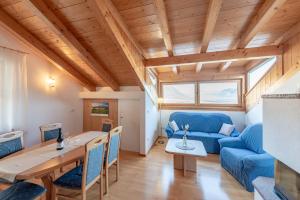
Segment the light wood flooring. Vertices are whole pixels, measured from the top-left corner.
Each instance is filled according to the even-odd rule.
[[[110,188],[109,195],[104,196],[104,200],[161,200],[165,199],[172,200],[205,200],[249,200],[253,199],[253,194],[248,192],[227,172],[219,165],[219,157],[216,155],[210,155],[204,159],[198,159],[197,164],[197,173],[188,172],[186,177],[183,177],[182,171],[176,170],[173,169],[173,159],[171,155],[164,152],[165,144],[160,144],[157,142],[146,157],[134,153],[126,152],[121,152],[120,178],[118,182],[115,182],[115,170],[113,166],[110,171]],[[87,199],[93,200],[98,198],[99,185],[95,185],[87,192]],[[166,141],[161,138],[160,140]]]

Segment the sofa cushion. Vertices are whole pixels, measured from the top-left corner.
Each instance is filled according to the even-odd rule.
[[[175,120],[175,121],[180,129],[182,129],[181,127],[188,123],[190,127],[188,131],[194,132],[217,133],[218,133],[223,123],[232,124],[231,118],[228,116],[224,114],[218,113],[201,113],[181,112],[175,112],[170,115],[170,117],[169,121],[171,121]]]
[[[254,125],[248,126],[241,134],[241,138],[243,141],[247,149],[251,150],[259,154],[264,153],[264,151],[262,147],[262,138],[263,140],[262,131],[262,124],[256,124]]]
[[[222,166],[233,175],[233,176],[237,178],[239,182],[243,184],[242,171],[244,167],[243,164],[243,159],[247,156],[251,155],[255,155],[256,153],[252,151],[246,149],[242,149],[223,147],[225,148],[222,148],[220,153],[221,161]]]
[[[234,125],[230,124],[223,123],[223,124],[220,130],[219,129],[219,133],[227,136],[230,136],[233,131],[235,127]]]

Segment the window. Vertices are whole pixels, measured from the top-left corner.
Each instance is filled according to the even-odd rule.
[[[163,84],[162,87],[162,91],[163,103],[168,104],[196,104],[195,85],[194,83],[181,83],[179,84]]]
[[[276,57],[269,59],[265,62],[264,62],[253,69],[252,70],[248,72],[248,91],[252,89],[255,85],[268,71],[275,63],[276,61]]]
[[[234,105],[239,104],[239,93],[238,82],[236,81],[224,81],[220,82],[207,82],[199,83],[200,104],[219,104]]]
[[[243,109],[242,102],[242,79],[238,79],[234,80],[227,80],[205,81],[201,81],[186,83],[161,83],[160,88],[160,101],[162,108],[169,109],[176,109],[180,108],[193,109],[200,109],[205,108],[210,109],[214,108],[223,109],[227,109],[232,107],[232,109]]]

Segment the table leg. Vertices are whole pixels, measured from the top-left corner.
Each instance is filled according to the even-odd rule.
[[[42,183],[43,181],[44,186],[47,190],[46,195],[46,200],[55,200],[55,191],[52,184],[54,175],[54,171],[53,173],[48,174],[42,177],[41,176]]]
[[[196,163],[196,157],[190,156],[178,155],[174,155],[174,168],[177,169],[183,170],[184,177],[186,175],[186,171],[189,171],[196,172],[197,168]]]
[[[187,164],[187,160],[186,156],[183,156],[183,175],[186,176]]]

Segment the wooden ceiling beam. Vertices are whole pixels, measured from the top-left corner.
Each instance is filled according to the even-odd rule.
[[[222,72],[228,69],[232,63],[232,61],[228,61],[230,62],[223,63],[219,69],[220,72]]]
[[[143,56],[139,52],[136,47],[129,38],[126,33],[118,23],[116,19],[117,18],[114,14],[116,9],[113,4],[110,0],[88,0],[89,7],[94,14],[98,23],[105,26],[115,38],[117,44],[131,65],[138,78],[140,82],[140,86],[144,89],[148,89],[145,82],[145,67],[143,61]]]
[[[297,23],[293,25],[293,26],[277,39],[276,40],[274,43],[276,45],[281,44],[285,42],[291,38],[299,33],[300,33],[300,22]]]
[[[162,34],[163,40],[169,56],[173,56],[173,46],[171,37],[169,28],[165,5],[163,0],[154,0],[154,4],[155,6],[158,19],[159,24]]]
[[[163,0],[154,0],[154,5],[156,9],[156,13],[158,17],[158,20],[164,43],[167,50],[169,56],[173,56],[173,45],[169,27],[168,22],[167,14],[165,5]],[[174,66],[173,65],[172,70],[174,74],[178,74],[179,72],[179,66]]]
[[[44,57],[56,66],[62,69],[83,86],[92,91],[96,91],[96,85],[90,80],[78,71],[76,68],[66,61],[55,52],[48,47],[48,46],[38,39],[31,33],[25,28],[11,17],[2,10],[0,10],[0,19],[1,25],[11,32],[14,35],[23,42],[23,43],[31,48]]]
[[[201,44],[200,51],[202,53],[206,53],[209,45],[209,43],[212,37],[213,33],[222,5],[223,0],[210,0],[207,13],[205,26]],[[196,70],[197,74],[198,73],[202,70],[203,66],[203,63],[197,63]]]
[[[237,48],[245,48],[262,28],[274,15],[278,10],[286,1],[287,0],[267,0],[261,7],[258,12],[252,19],[247,27],[243,32],[238,43]]]
[[[238,77],[243,77],[245,73],[245,71],[244,67],[235,67],[231,69],[224,72],[219,72],[219,70],[217,69],[205,69],[199,74],[198,74],[193,71],[184,71],[177,75],[171,72],[165,72],[159,73],[158,77],[161,83],[162,82],[166,82],[195,81],[207,80],[228,79],[234,79]]]
[[[100,62],[85,48],[68,28],[58,17],[46,3],[44,0],[26,0],[26,2],[38,17],[39,17],[67,44],[83,61],[87,63],[91,70],[95,73],[110,87],[114,90],[119,90],[119,85],[113,76],[107,69],[107,67]]]
[[[264,3],[258,11],[256,15],[252,18],[245,30],[243,30],[242,35],[241,35],[239,40],[233,45],[233,49],[240,48],[245,48],[266,23],[271,19],[278,10],[286,1],[287,0],[268,0],[264,2]],[[226,63],[222,65],[226,65],[228,69],[232,63]],[[221,65],[220,69],[222,69]]]
[[[210,0],[209,5],[209,6],[206,18],[206,22],[205,24],[203,37],[202,39],[200,52],[202,53],[206,53],[207,49],[208,49],[209,43],[212,37],[213,33],[222,5],[222,0]]]
[[[131,42],[136,48],[139,53],[145,58],[148,58],[147,53],[138,42],[132,35],[128,27],[123,18],[115,6],[110,6],[110,10],[116,21],[116,22],[124,32],[127,36],[128,38]]]
[[[182,64],[195,63],[199,62],[204,63],[214,63],[231,61],[244,60],[252,60],[257,59],[268,58],[273,56],[282,54],[282,46],[278,46],[274,45],[275,46],[268,46],[252,48],[239,49],[222,51],[202,53],[196,54],[182,55],[169,57],[165,57],[146,59],[144,62],[146,67],[153,67],[166,66]]]

